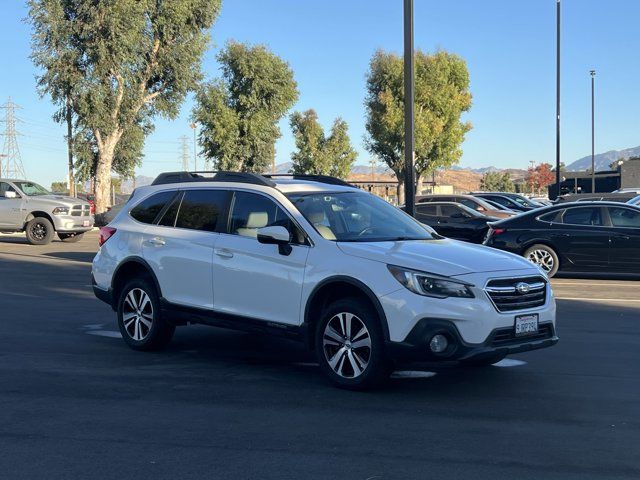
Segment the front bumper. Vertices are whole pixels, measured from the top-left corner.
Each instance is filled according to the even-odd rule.
[[[83,216],[61,215],[53,215],[54,228],[55,227],[57,233],[83,233],[92,229],[94,225],[95,221],[93,216]]]
[[[549,347],[554,345],[559,341],[553,321],[539,324],[539,332],[535,335],[519,337],[515,336],[513,327],[503,327],[494,329],[483,343],[469,343],[464,341],[455,324],[449,320],[433,318],[423,318],[418,322],[404,341],[400,342],[387,342],[386,348],[389,356],[400,363],[442,362],[457,361],[462,361],[498,355],[506,355]],[[449,346],[444,352],[437,354],[430,351],[429,344],[431,338],[437,334],[444,334],[449,341]]]

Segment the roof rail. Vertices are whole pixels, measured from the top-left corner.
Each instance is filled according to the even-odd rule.
[[[271,187],[275,187],[276,184],[272,181],[265,177],[254,173],[244,172],[216,171],[195,171],[191,172],[183,171],[177,172],[167,172],[159,174],[152,183],[152,185],[157,185],[188,182],[229,182],[253,184]]]
[[[306,174],[288,174],[284,173],[282,174],[265,174],[262,176],[269,179],[276,178],[290,178],[296,180],[302,180],[313,181],[333,185],[353,187],[353,185],[345,181],[338,178],[326,175]]]

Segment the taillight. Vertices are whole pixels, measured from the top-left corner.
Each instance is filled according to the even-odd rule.
[[[116,230],[116,228],[106,226],[104,227],[100,227],[99,232],[99,246],[102,246],[109,238],[115,234]]]
[[[501,228],[497,228],[492,230],[492,235],[494,236],[499,235],[507,231],[506,230],[506,229]]]

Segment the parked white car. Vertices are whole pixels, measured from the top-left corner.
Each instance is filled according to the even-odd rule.
[[[555,302],[547,277],[535,266],[519,256],[484,247],[442,238],[403,212],[375,196],[359,190],[339,180],[323,176],[287,177],[219,172],[212,179],[185,172],[161,175],[152,186],[138,188],[135,196],[108,226],[101,229],[100,249],[93,262],[92,274],[95,294],[114,308],[123,338],[133,349],[148,350],[165,347],[178,324],[201,323],[231,328],[263,331],[302,340],[316,352],[321,368],[335,384],[349,388],[366,388],[383,380],[397,364],[451,361],[477,365],[490,365],[510,354],[551,346],[558,341],[555,328]]]

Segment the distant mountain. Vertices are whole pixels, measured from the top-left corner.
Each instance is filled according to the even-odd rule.
[[[613,150],[595,155],[595,171],[601,171],[610,170],[610,164],[615,161],[621,159],[626,159],[633,157],[640,156],[640,146],[621,150]],[[589,155],[577,160],[566,166],[566,171],[578,171],[591,169],[591,156]]]

